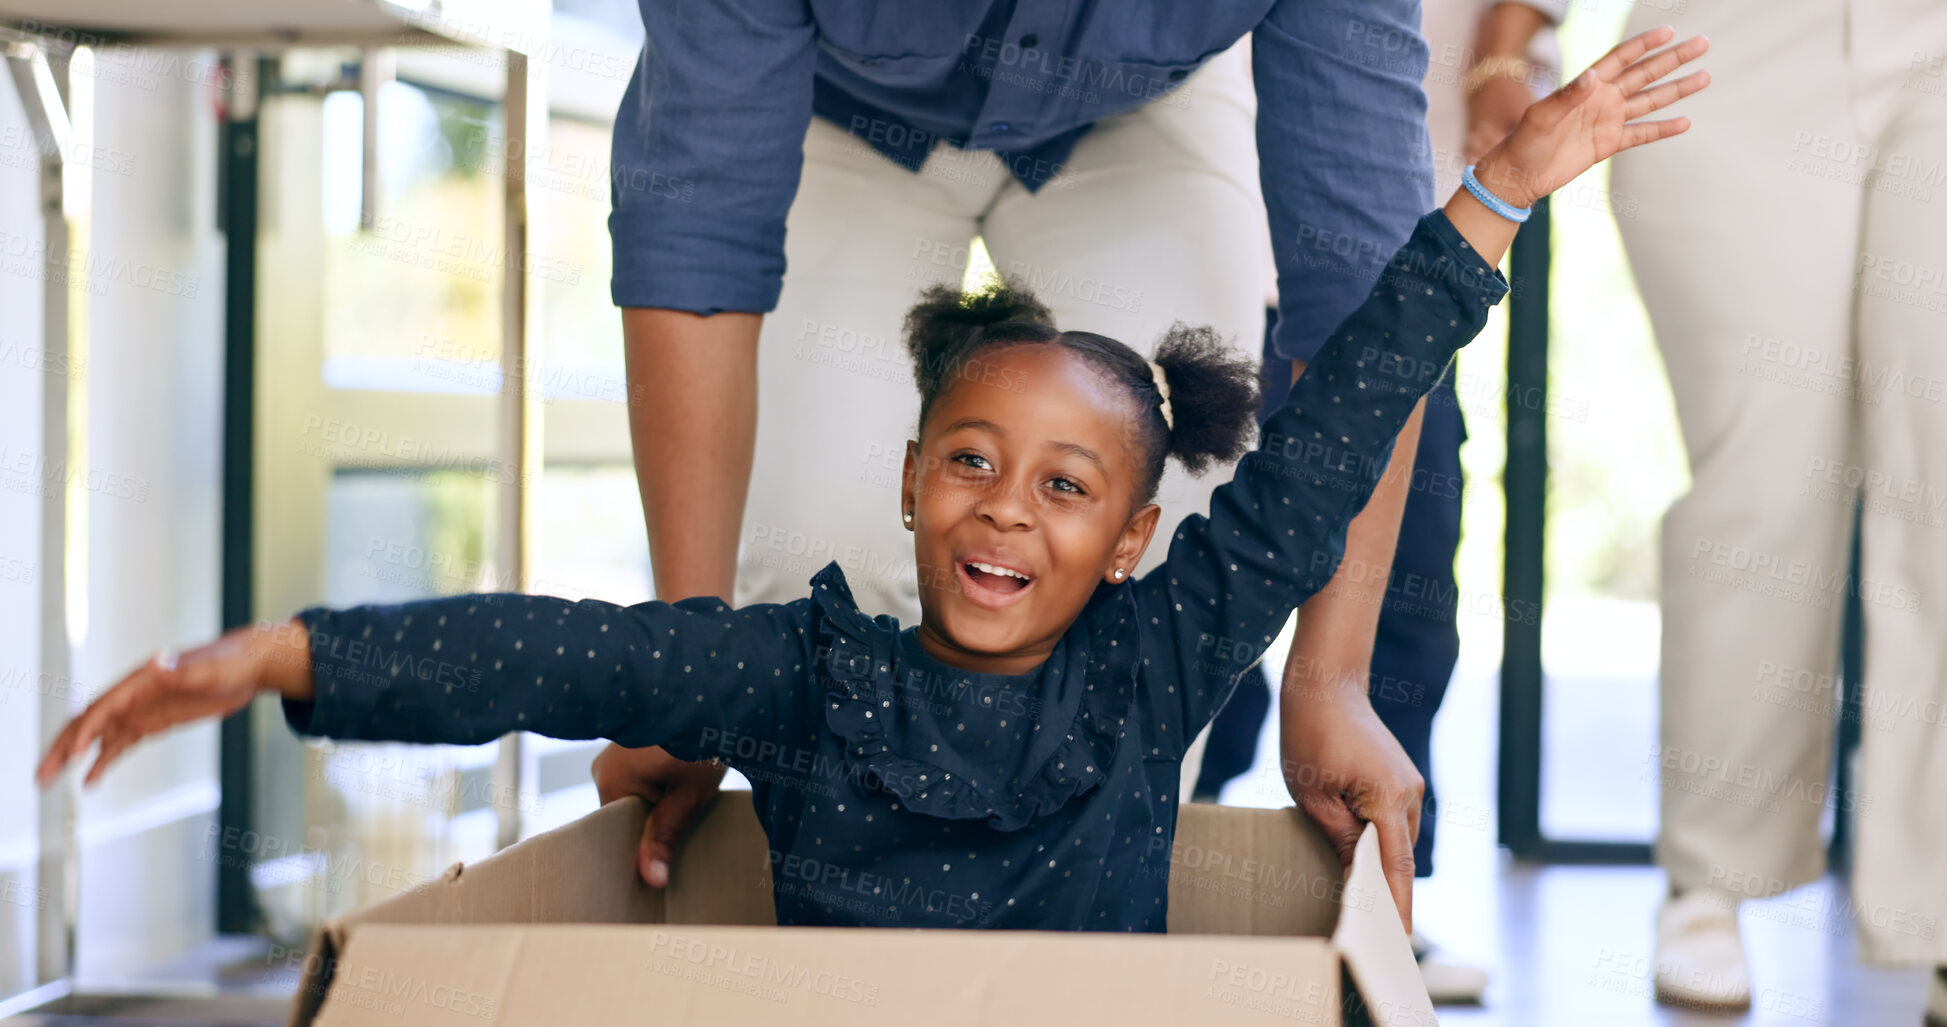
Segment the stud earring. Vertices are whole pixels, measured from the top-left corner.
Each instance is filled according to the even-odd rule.
[[[908,511],[903,514],[904,522],[909,525],[913,523],[914,515],[912,512]]]
[[[1124,578],[1126,571],[1121,568],[1117,568],[1114,572],[1114,576],[1118,581]]]

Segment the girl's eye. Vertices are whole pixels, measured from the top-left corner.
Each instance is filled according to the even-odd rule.
[[[968,467],[981,470],[991,470],[990,466],[985,458],[977,454],[969,453],[956,454],[952,459],[956,462]]]
[[[1085,494],[1083,489],[1075,482],[1065,477],[1057,477],[1050,480],[1049,484],[1057,490],[1078,495]]]

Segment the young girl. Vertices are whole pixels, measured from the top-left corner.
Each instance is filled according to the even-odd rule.
[[[1651,85],[1707,48],[1702,38],[1645,57],[1673,35],[1662,28],[1624,42],[1564,90],[1534,106],[1514,133],[1479,163],[1480,178],[1422,221],[1362,306],[1337,329],[1210,508],[1175,527],[1166,563],[1140,581],[1128,578],[1158,525],[1153,496],[1167,456],[1194,471],[1243,451],[1254,405],[1253,375],[1206,330],[1174,329],[1149,362],[1118,340],[1052,327],[1046,310],[1015,287],[975,297],[935,289],[911,312],[907,327],[920,395],[918,438],[908,444],[900,515],[913,534],[923,614],[915,628],[859,613],[836,563],[815,575],[807,599],[734,610],[712,598],[621,607],[524,595],[472,595],[391,606],[306,610],[287,624],[239,629],[179,659],[162,655],[109,690],[54,741],[39,771],[43,783],[98,740],[90,781],[139,738],[180,722],[239,710],[259,691],[277,691],[295,731],[342,739],[474,744],[517,730],[665,748],[681,759],[719,758],[747,773],[771,848],[779,923],[1163,931],[1180,758],[1295,607],[1331,579],[1351,520],[1371,493],[1405,418],[1507,288],[1496,266],[1528,204],[1618,150],[1684,131],[1686,120],[1626,124],[1706,85],[1705,73]]]

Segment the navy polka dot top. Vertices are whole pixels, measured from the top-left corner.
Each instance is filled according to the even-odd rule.
[[[732,609],[714,598],[629,606],[521,595],[476,595],[300,614],[311,631],[316,700],[286,705],[288,722],[301,733],[345,739],[476,744],[519,729],[567,739],[608,738],[628,747],[662,745],[681,759],[719,758],[748,776],[768,840],[780,924],[1163,931],[1180,765],[1186,747],[1279,632],[1290,611],[1327,583],[1341,558],[1347,526],[1371,493],[1403,422],[1507,288],[1438,211],[1425,216],[1361,307],[1336,330],[1210,508],[1180,523],[1163,566],[1133,582],[1102,586],[1044,664],[1020,676],[966,672],[936,662],[892,619],[861,614],[836,563],[817,573],[804,600]]]

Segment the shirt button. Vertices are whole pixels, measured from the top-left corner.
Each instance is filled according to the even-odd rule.
[[[990,124],[989,130],[995,133],[1007,133],[1011,131],[1011,124],[1004,121],[998,121]]]
[[[1030,33],[1025,35],[1020,39],[1019,44],[1024,49],[1035,47],[1038,43],[1038,34]]]

